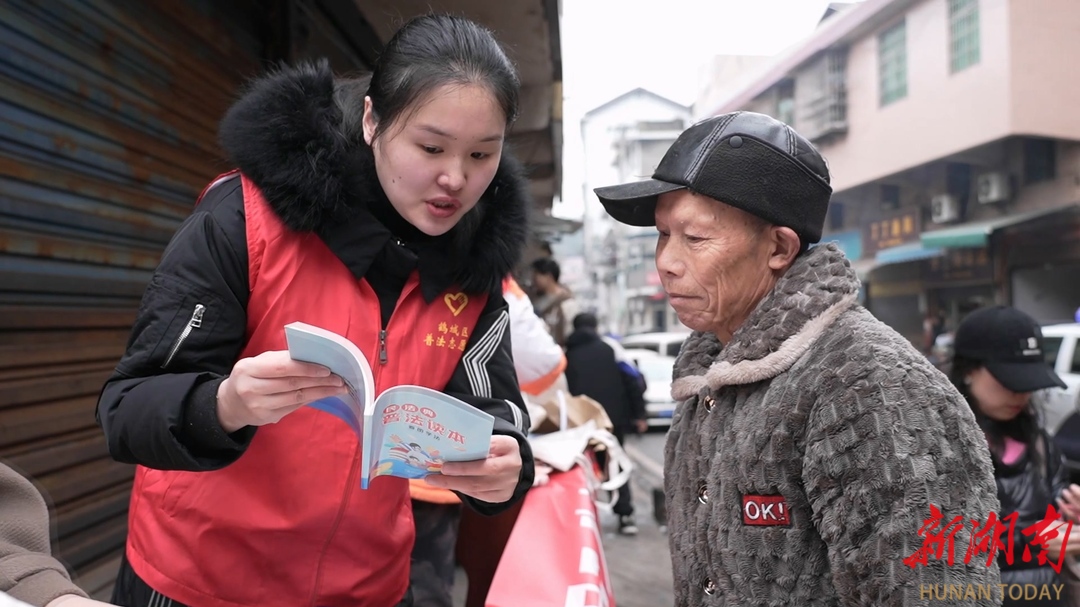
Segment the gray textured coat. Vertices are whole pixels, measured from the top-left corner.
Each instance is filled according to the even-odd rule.
[[[799,606],[1000,605],[998,565],[986,565],[986,556],[963,563],[972,525],[956,534],[952,567],[931,556],[928,566],[909,567],[902,560],[923,546],[919,530],[934,504],[950,519],[958,515],[982,521],[999,507],[987,445],[970,409],[948,380],[905,340],[855,303],[859,283],[851,267],[834,245],[822,245],[799,257],[724,348],[713,334],[696,332],[688,339],[676,364],[673,394],[679,404],[667,442],[665,478],[677,606]],[[763,501],[783,501],[771,507]]]

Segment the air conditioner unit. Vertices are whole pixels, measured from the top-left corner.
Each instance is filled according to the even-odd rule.
[[[977,198],[980,204],[989,204],[1007,201],[1011,195],[1009,178],[1007,174],[1002,172],[995,172],[980,175],[977,180]]]
[[[933,223],[948,223],[956,221],[960,218],[960,206],[957,198],[948,194],[940,194],[932,197],[931,204],[931,215]]]

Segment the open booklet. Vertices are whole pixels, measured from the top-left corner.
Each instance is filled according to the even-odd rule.
[[[493,417],[461,400],[429,388],[413,385],[394,386],[375,396],[373,373],[367,359],[357,346],[343,336],[305,323],[296,322],[284,326],[290,357],[295,360],[323,365],[342,378],[349,388],[347,395],[322,399],[308,405],[342,419],[357,435],[361,445],[361,488],[366,489],[373,478],[384,474],[405,478],[422,478],[440,472],[443,462],[485,459],[488,455],[494,423]]]

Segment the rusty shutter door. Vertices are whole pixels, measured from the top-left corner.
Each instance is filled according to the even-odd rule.
[[[58,556],[77,573],[80,584],[100,598],[110,589],[126,536],[126,512],[133,467],[112,462],[95,421],[95,404],[101,386],[121,355],[143,290],[167,242],[205,184],[224,169],[216,143],[216,124],[244,79],[258,71],[261,48],[251,2],[205,0],[0,0],[0,457],[34,479],[55,507]]]

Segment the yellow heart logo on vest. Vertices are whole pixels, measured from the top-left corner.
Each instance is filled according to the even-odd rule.
[[[461,292],[454,294],[446,294],[444,297],[444,301],[453,315],[456,317],[467,307],[469,299],[467,295]]]

